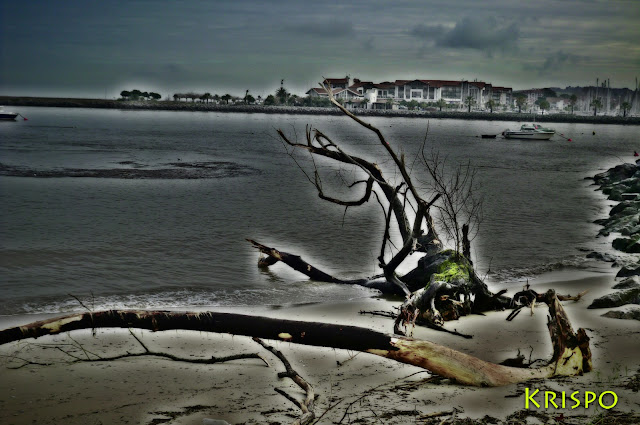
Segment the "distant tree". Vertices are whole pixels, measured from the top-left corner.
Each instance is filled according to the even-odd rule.
[[[213,100],[217,103],[219,103],[221,99],[219,95],[218,94],[214,94],[212,98],[213,98]]]
[[[540,102],[539,105],[538,105],[542,112],[542,115],[544,115],[544,111],[550,109],[550,103],[545,99]]]
[[[257,98],[258,103],[262,103],[262,98],[259,94]]]
[[[548,88],[544,88],[542,92],[543,92],[543,97],[547,98],[550,97],[557,97],[557,93],[553,90]]]
[[[230,101],[232,97],[230,94],[226,94],[221,97],[221,100],[225,102],[225,104],[229,104],[229,100]]]
[[[596,98],[591,102],[590,106],[594,108],[594,116],[598,115],[597,114],[597,110],[602,108],[602,102],[600,98]]]
[[[130,96],[131,100],[137,100],[142,96],[142,92],[139,90],[138,89],[134,89],[133,91],[132,89]]]
[[[361,107],[366,109],[369,107],[367,106],[370,102],[369,98],[365,97],[364,97],[361,102]]]
[[[574,94],[573,94],[569,97],[569,101],[571,108],[571,113],[574,114],[574,109],[578,99],[576,95]]]
[[[527,103],[526,97],[523,95],[518,95],[516,98],[516,104],[518,108],[518,112],[521,113],[522,108],[525,107],[526,107]]]
[[[120,96],[125,100],[129,100],[127,99],[131,96],[131,92],[124,90],[120,93]]]
[[[141,96],[142,97],[146,100],[149,98],[149,92],[146,92],[146,91],[142,93]]]
[[[158,93],[154,92],[150,92],[149,95],[150,98],[154,100],[158,100],[162,98],[162,96]]]
[[[284,87],[280,87],[276,92],[276,96],[278,99],[280,104],[285,104],[289,95],[289,94],[285,88]]]
[[[419,105],[418,101],[414,99],[413,99],[407,103],[407,107],[412,110],[418,109]]]
[[[208,103],[212,96],[211,95],[209,92],[207,92],[200,96],[200,100],[206,103]]]
[[[496,106],[496,102],[494,100],[490,99],[485,104],[486,108],[490,109],[491,114],[493,112],[493,108]]]
[[[620,106],[623,111],[623,116],[626,117],[626,114],[629,109],[630,111],[631,105],[629,102],[625,101],[626,102],[622,102],[622,103]]]
[[[476,100],[474,96],[467,96],[465,100],[465,104],[466,104],[468,108],[468,112],[470,113],[471,109],[471,107],[475,105],[476,104]]]
[[[445,100],[441,98],[436,102],[436,106],[439,107],[439,110],[442,111],[442,108],[446,106],[447,104]]]
[[[268,95],[264,102],[264,105],[270,106],[268,105],[275,105],[276,101],[276,98],[272,95]]]
[[[243,99],[244,103],[247,104],[248,104],[248,102],[247,98],[249,95],[249,90],[247,89],[245,93],[245,95]]]
[[[560,95],[561,98],[566,99],[570,99],[570,95],[568,93],[564,93]]]
[[[245,98],[245,103],[250,104],[251,104],[255,103],[256,99],[252,96],[253,95],[247,94]]]
[[[392,98],[388,98],[386,102],[386,109],[393,109],[393,106],[394,102]]]
[[[181,96],[178,94],[174,94],[173,97],[174,101],[179,101],[179,100]]]

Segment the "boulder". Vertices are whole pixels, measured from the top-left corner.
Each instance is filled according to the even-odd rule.
[[[640,287],[635,287],[629,289],[623,290],[595,299],[589,307],[589,309],[619,307],[628,304],[640,304]]]
[[[636,320],[640,320],[640,309],[635,308],[637,309],[633,309],[625,311],[610,311],[602,315],[602,317],[614,318],[619,319]]]
[[[613,289],[628,289],[633,288],[640,287],[640,277],[636,276],[635,276],[627,278],[621,281],[617,284],[613,286]]]
[[[612,263],[616,261],[615,257],[607,253],[591,252],[585,257],[590,258],[606,262],[610,262]]]
[[[640,264],[637,264],[633,265],[624,265],[616,275],[616,278],[621,277],[640,276]]]
[[[640,245],[637,238],[632,239],[628,238],[616,238],[612,243],[613,248],[623,252],[630,253],[640,253]]]

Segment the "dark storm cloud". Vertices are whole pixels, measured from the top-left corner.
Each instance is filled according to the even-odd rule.
[[[417,38],[422,40],[426,39],[437,38],[441,36],[446,32],[446,28],[441,25],[432,25],[418,24],[409,30],[409,34]]]
[[[454,28],[437,39],[437,45],[444,47],[457,48],[468,48],[492,52],[498,50],[504,50],[511,49],[516,46],[520,36],[520,31],[516,23],[511,23],[499,22],[495,17],[482,18],[470,17],[466,17],[456,24]]]
[[[292,25],[287,25],[286,29],[290,32],[295,34],[312,36],[324,38],[339,38],[354,35],[355,31],[351,22],[343,20],[325,19],[304,22]]]
[[[558,51],[550,55],[546,56],[544,63],[538,68],[540,74],[545,74],[551,72],[557,71],[562,69],[568,65],[574,65],[583,60],[581,56],[564,52],[562,51]]]
[[[636,40],[640,39],[640,9],[634,1],[538,0],[534,2],[515,2],[511,0],[362,0],[318,2],[314,0],[219,0],[208,2],[193,0],[140,0],[123,3],[111,0],[96,2],[69,2],[0,0],[0,94],[39,95],[48,92],[63,95],[73,88],[75,92],[103,96],[106,88],[114,96],[132,83],[159,92],[195,90],[214,91],[275,90],[285,77],[288,89],[302,94],[322,76],[356,75],[374,81],[423,76],[433,78],[475,78],[523,88],[553,84],[578,84],[609,71],[618,80],[634,81],[640,59]],[[508,52],[508,60],[490,59],[499,52]]]

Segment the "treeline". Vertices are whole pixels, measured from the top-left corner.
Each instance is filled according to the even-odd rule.
[[[123,90],[120,94],[122,100],[131,100],[135,101],[140,100],[157,100],[161,99],[161,94],[154,92],[143,92],[137,89],[131,91]]]

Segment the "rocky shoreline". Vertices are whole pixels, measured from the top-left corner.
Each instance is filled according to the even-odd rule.
[[[640,160],[638,164],[625,163],[610,169],[593,177],[594,183],[611,200],[620,202],[611,209],[608,218],[594,221],[604,227],[599,231],[599,236],[608,236],[612,234],[620,234],[612,242],[613,248],[627,254],[640,254]],[[613,261],[613,266],[622,266],[616,277],[625,279],[613,286],[617,291],[594,300],[588,308],[605,308],[618,307],[629,304],[640,304],[640,258],[632,255],[627,258],[614,258],[607,254],[590,253],[589,257],[596,258],[606,261]],[[609,317],[640,320],[640,308],[623,312],[617,312],[613,311],[606,313],[604,317]]]
[[[28,97],[0,96],[0,104],[7,106],[18,106],[113,109],[130,110],[153,110],[238,113],[291,114],[314,115],[342,115],[341,111],[332,107],[274,106],[256,105],[219,105],[211,103],[171,101],[122,101],[103,99],[62,98]],[[376,110],[363,109],[354,111],[359,116],[373,116],[415,118],[503,121],[532,121],[533,115],[526,113],[481,112],[451,111]],[[580,116],[568,114],[548,114],[534,116],[537,122],[608,124],[640,125],[640,117],[604,116]]]

